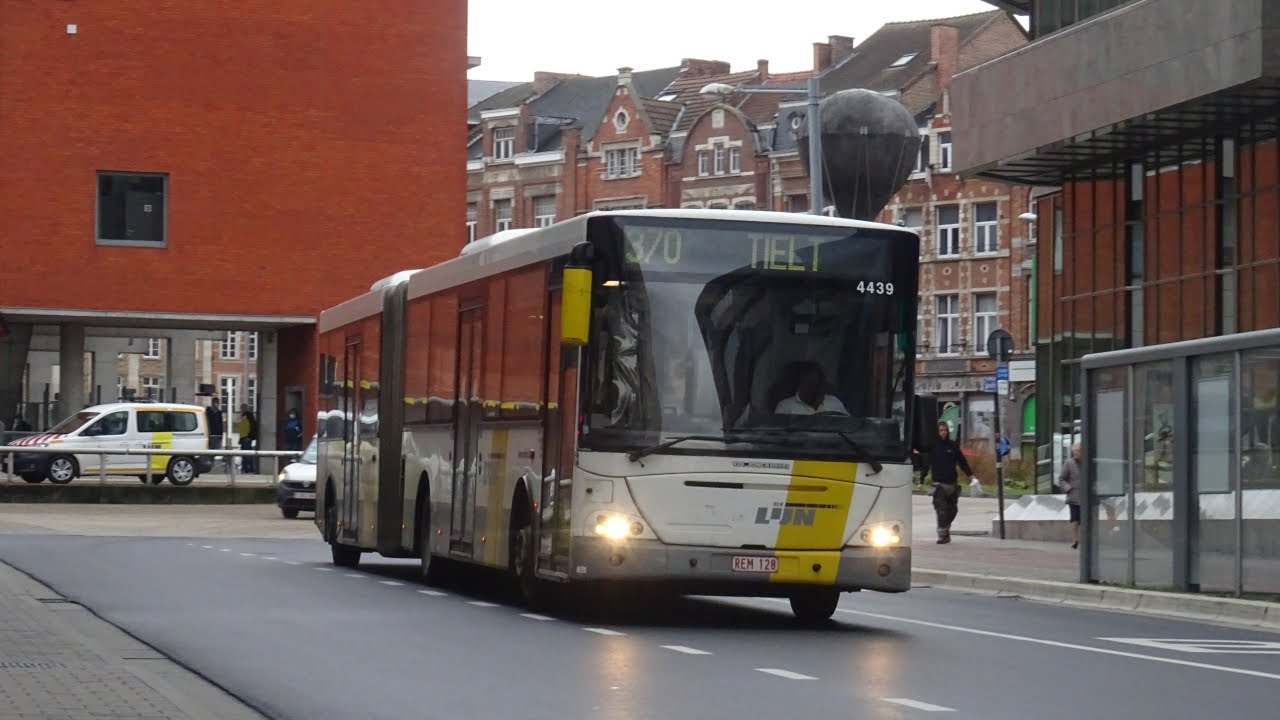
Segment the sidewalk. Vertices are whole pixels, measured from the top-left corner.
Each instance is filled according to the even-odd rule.
[[[85,720],[106,718],[160,720],[260,720],[262,716],[239,703],[234,698],[172,662],[160,654],[11,567],[0,562],[0,720]]]

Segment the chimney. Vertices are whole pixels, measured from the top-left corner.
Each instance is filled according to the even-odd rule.
[[[959,30],[955,27],[943,25],[936,25],[931,27],[931,59],[935,64],[939,91],[947,90],[958,68],[958,58]]]
[[[617,72],[618,86],[630,86],[632,83],[634,69],[630,67],[620,67]]]
[[[854,43],[854,39],[851,37],[836,35],[832,35],[828,37],[828,44],[831,50],[831,61],[833,65],[838,64],[849,56],[853,54]]]
[[[731,68],[729,62],[686,58],[682,60],[681,69],[681,74],[688,77],[693,77],[730,74]]]
[[[759,83],[766,83],[769,79],[769,61],[766,59],[761,59],[757,61],[757,72],[758,76],[757,81]]]
[[[832,46],[828,43],[813,43],[813,56],[814,58],[813,69],[815,73],[822,72],[831,66],[832,62]]]
[[[533,87],[535,94],[541,94],[551,89],[559,81],[566,78],[573,77],[573,74],[542,71],[536,71],[534,75]]]

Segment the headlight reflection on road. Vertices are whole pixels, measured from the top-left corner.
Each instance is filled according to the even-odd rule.
[[[599,718],[614,720],[634,720],[637,708],[646,707],[654,701],[648,694],[639,678],[643,677],[645,670],[635,667],[635,641],[629,637],[612,637],[600,645],[602,651],[596,664],[601,695],[606,695],[606,701],[593,707]]]

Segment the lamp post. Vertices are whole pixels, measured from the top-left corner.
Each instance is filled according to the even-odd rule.
[[[808,79],[805,91],[808,103],[807,117],[808,127],[809,177],[810,214],[821,215],[823,207],[823,195],[822,186],[823,168],[821,150],[821,130],[820,109],[821,95],[819,78],[815,76]],[[701,89],[700,94],[722,97],[726,97],[739,92],[746,94],[784,94],[795,95],[801,92],[798,88],[765,88],[741,86],[734,86],[722,83],[711,83]]]

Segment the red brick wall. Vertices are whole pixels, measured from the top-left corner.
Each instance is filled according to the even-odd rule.
[[[671,207],[680,207],[687,202],[702,202],[705,207],[709,201],[723,200],[732,208],[734,200],[751,196],[759,209],[768,208],[770,203],[769,162],[767,156],[756,157],[754,140],[747,119],[725,106],[723,127],[713,127],[713,115],[715,108],[710,109],[694,122],[684,142],[682,155],[669,167],[672,188]],[[727,148],[725,158],[725,175],[714,175],[714,155],[711,159],[711,175],[698,177],[698,146],[706,144],[714,137],[741,143],[741,174],[730,174]],[[784,204],[777,209],[786,209]]]
[[[591,151],[580,179],[585,196],[583,210],[593,209],[594,201],[638,197],[644,197],[646,206],[660,206],[664,204],[666,177],[665,154],[663,150],[649,150],[649,140],[651,131],[643,120],[631,88],[619,86],[616,90],[613,98],[604,114],[591,145]],[[637,177],[605,178],[606,166],[604,152],[606,148],[633,140],[639,144],[642,170]],[[631,119],[621,133],[615,128],[614,119],[619,110],[625,111]]]
[[[283,438],[280,434],[289,408],[285,408],[286,398],[283,389],[295,384],[306,389],[303,395],[303,407],[298,409],[302,415],[304,427],[304,445],[316,430],[316,414],[318,410],[316,403],[316,390],[318,379],[318,361],[319,353],[316,333],[314,327],[299,327],[281,330],[277,334],[277,366],[278,386],[276,415],[277,421],[277,447],[283,447]]]
[[[1029,43],[1026,34],[1016,20],[1005,13],[976,33],[959,49],[958,73],[1010,52]]]
[[[463,216],[466,3],[461,0],[380,2],[378,12],[344,0],[254,0],[229,5],[179,2],[42,2],[0,0],[0,140],[0,215],[6,219],[0,250],[0,304],[22,306],[191,312],[311,315],[365,289],[380,276],[457,254],[457,236],[438,233]],[[95,246],[95,172],[99,170],[169,172],[167,249]]]

